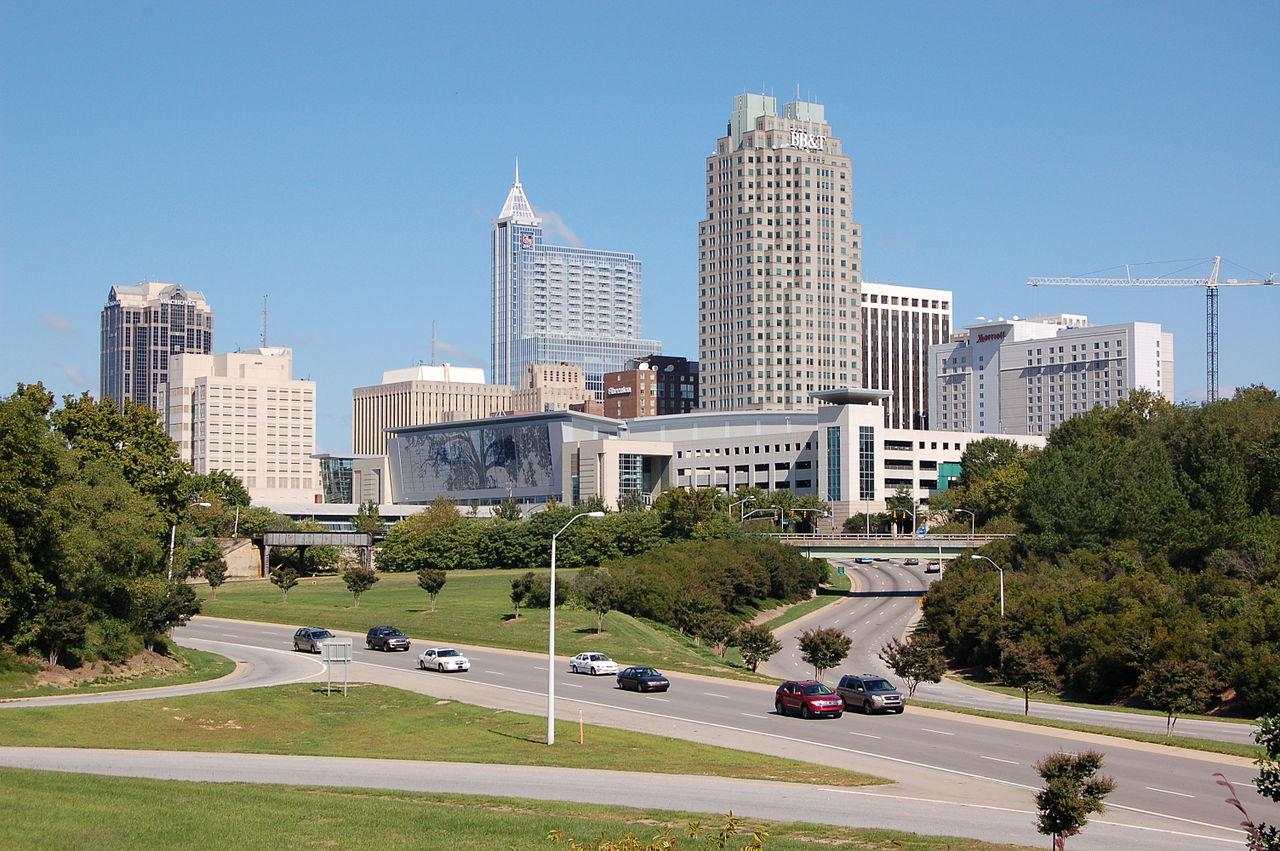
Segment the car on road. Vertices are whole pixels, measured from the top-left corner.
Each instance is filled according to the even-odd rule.
[[[874,561],[874,559],[870,557],[858,557],[853,560],[857,564],[872,564]]]
[[[918,558],[911,557],[904,560],[903,564],[907,566],[918,566],[920,563]]]
[[[584,652],[573,657],[570,661],[570,673],[585,673],[593,675],[610,674],[616,675],[619,671],[617,664],[606,655],[602,653],[592,652]]]
[[[894,712],[899,714],[904,711],[907,700],[906,696],[884,677],[877,675],[843,675],[837,686],[836,692],[842,700],[845,707],[852,709],[860,709],[866,714]]]
[[[929,574],[940,574],[942,571],[942,566],[940,562],[929,562],[926,566],[924,573]]]
[[[887,562],[891,560],[887,557],[882,556],[878,556],[874,558],[874,562]]]
[[[469,671],[470,667],[469,659],[454,648],[428,648],[421,653],[418,658],[418,668],[424,670],[435,670],[439,672],[464,671]]]
[[[624,669],[618,674],[617,684],[620,689],[642,692],[655,691],[667,691],[669,687],[669,681],[654,668],[647,666],[633,666]]]
[[[328,629],[314,627],[301,627],[295,633],[293,639],[293,650],[315,653],[321,652],[321,644],[325,641],[335,637]]]
[[[840,718],[846,705],[838,694],[825,684],[812,680],[805,681],[788,681],[779,686],[775,694],[775,711],[780,715],[797,714],[806,719],[816,717],[828,716]]]
[[[366,638],[366,647],[371,650],[394,651],[408,651],[410,647],[410,640],[398,628],[391,626],[380,626],[369,629]]]

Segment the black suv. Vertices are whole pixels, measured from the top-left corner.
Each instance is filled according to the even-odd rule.
[[[848,708],[859,708],[865,713],[888,712],[903,713],[906,703],[906,697],[882,676],[866,674],[862,675],[846,675],[841,678],[836,690]]]
[[[301,627],[295,633],[293,639],[293,647],[295,651],[304,651],[314,653],[319,653],[321,644],[325,641],[334,637],[327,629],[314,627]]]
[[[371,650],[394,651],[408,651],[410,647],[410,641],[400,630],[392,626],[379,626],[369,630],[366,637],[366,647]]]

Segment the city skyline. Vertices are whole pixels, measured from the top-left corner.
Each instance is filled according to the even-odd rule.
[[[428,358],[432,318],[442,326],[440,360],[486,366],[486,237],[493,196],[506,183],[515,154],[546,209],[535,210],[559,241],[623,247],[645,260],[647,332],[673,354],[696,356],[696,247],[690,234],[703,212],[701,159],[724,126],[724,104],[733,94],[771,86],[785,99],[795,78],[836,116],[854,172],[867,279],[953,290],[957,326],[981,316],[1085,312],[1096,322],[1157,321],[1179,340],[1178,400],[1202,393],[1203,306],[1197,293],[1029,291],[1027,276],[1083,272],[1124,262],[1215,254],[1271,272],[1280,217],[1267,193],[1278,181],[1276,159],[1255,127],[1273,126],[1280,104],[1267,75],[1263,33],[1275,30],[1276,10],[1143,6],[1095,14],[1048,12],[1006,20],[997,7],[938,12],[925,19],[875,9],[844,15],[863,43],[856,70],[836,47],[839,33],[816,34],[800,66],[791,54],[728,62],[746,23],[662,12],[628,23],[619,37],[651,71],[643,80],[620,74],[616,49],[581,47],[584,32],[619,22],[616,13],[587,9],[571,21],[496,20],[494,45],[440,58],[423,49],[477,25],[467,10],[389,12],[379,21],[352,21],[325,9],[299,31],[284,12],[236,7],[163,16],[80,6],[75,29],[46,9],[12,10],[0,64],[12,94],[1,107],[3,308],[15,331],[4,341],[0,382],[44,380],[56,393],[97,392],[97,315],[104,286],[162,279],[205,293],[218,310],[218,351],[257,345],[261,296],[270,292],[269,344],[294,347],[298,374],[319,381],[319,449],[346,449],[350,388],[371,383],[384,367]],[[1276,293],[1256,288],[1227,292],[1221,303],[1223,388],[1276,378],[1266,359],[1254,357],[1276,308]],[[509,52],[566,88],[553,108],[508,83]],[[148,63],[118,63],[113,45],[142,41],[171,73],[156,76]],[[339,320],[380,308],[376,340]],[[1229,65],[1184,67],[1189,50],[1233,55]],[[359,61],[355,75],[312,57],[337,53]],[[911,43],[892,36],[911,21]]]

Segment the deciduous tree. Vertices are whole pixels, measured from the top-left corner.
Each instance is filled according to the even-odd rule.
[[[359,607],[362,594],[369,590],[381,579],[374,570],[360,565],[352,564],[342,570],[342,578],[345,585],[353,595],[355,608]]]
[[[918,685],[922,682],[939,683],[945,673],[946,662],[942,647],[933,634],[918,631],[903,642],[894,637],[882,647],[878,655],[908,686],[909,696],[913,696]]]
[[[432,613],[436,610],[436,597],[447,582],[447,572],[436,568],[422,568],[417,573],[419,587],[429,594]]]
[[[228,567],[224,559],[220,556],[202,564],[200,570],[211,590],[212,599],[216,599],[218,589],[226,580]]]
[[[597,618],[597,635],[601,634],[604,616],[617,607],[620,594],[617,581],[607,570],[587,569],[580,572],[575,578],[572,586],[573,596],[583,608],[595,614]]]
[[[289,591],[298,584],[298,572],[291,567],[287,566],[279,566],[271,572],[271,582],[281,590],[284,601],[287,605],[287,596]]]
[[[1097,775],[1103,764],[1103,755],[1095,750],[1079,753],[1057,753],[1048,755],[1035,764],[1035,769],[1045,782],[1045,787],[1035,795],[1038,812],[1037,831],[1052,838],[1055,851],[1063,851],[1066,839],[1079,833],[1086,824],[1090,815],[1104,813],[1105,807],[1103,801],[1115,788],[1115,780]]]
[[[530,592],[535,575],[531,572],[526,572],[520,576],[516,577],[511,580],[511,587],[510,598],[515,608],[514,619],[518,620],[520,616],[519,611],[520,606],[526,599]]]
[[[823,672],[838,666],[847,657],[852,645],[852,639],[837,629],[830,627],[805,630],[799,637],[798,644],[802,659],[814,668],[815,679],[820,679]]]
[[[1214,677],[1212,668],[1205,662],[1197,659],[1185,660],[1167,658],[1152,663],[1139,677],[1137,692],[1141,698],[1151,706],[1166,713],[1166,735],[1171,734],[1179,716],[1188,713],[1201,712],[1206,708],[1213,693]]]
[[[745,663],[751,671],[755,672],[760,662],[766,661],[782,649],[781,645],[770,630],[762,624],[748,624],[740,627],[731,640],[731,645],[737,647]]]
[[[1001,640],[1002,659],[1001,678],[1006,685],[1021,689],[1024,693],[1024,715],[1029,715],[1029,696],[1032,691],[1043,692],[1053,692],[1059,687],[1060,679],[1055,666],[1042,645],[1032,639],[1024,639],[1017,641]]]

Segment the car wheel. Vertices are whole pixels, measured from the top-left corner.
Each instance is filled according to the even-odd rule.
[[[417,663],[418,670],[426,670],[425,664],[420,658]]]
[[[896,714],[902,714],[904,711],[904,707],[900,707],[896,709]]]
[[[838,711],[836,712],[835,712],[833,717],[838,719],[842,717],[843,713],[843,711]]]
[[[812,716],[807,703],[801,703],[801,717],[807,720],[811,718]]]
[[[870,702],[864,701],[863,706],[863,710],[864,714],[868,715],[873,714],[873,710]]]
[[[781,700],[775,700],[775,713],[781,716],[785,716],[786,714],[785,707]]]

